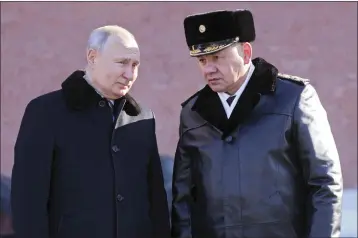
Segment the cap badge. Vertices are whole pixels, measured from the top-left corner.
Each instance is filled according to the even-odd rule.
[[[204,33],[206,31],[206,27],[204,25],[200,25],[199,28],[200,33]]]

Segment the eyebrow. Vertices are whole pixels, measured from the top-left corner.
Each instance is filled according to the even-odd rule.
[[[115,58],[115,61],[127,61],[127,62],[132,60],[136,63],[138,64],[141,63],[137,60],[129,58]]]

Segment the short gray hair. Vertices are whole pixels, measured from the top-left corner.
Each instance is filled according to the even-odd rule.
[[[234,43],[233,48],[234,46],[237,50],[240,56],[243,56],[243,43],[239,42],[235,42],[237,43]]]
[[[100,51],[103,50],[104,47],[110,35],[120,35],[124,37],[134,38],[134,36],[127,30],[119,26],[115,25],[108,25],[106,26],[100,27],[92,31],[89,37],[87,45],[87,49],[92,49]]]

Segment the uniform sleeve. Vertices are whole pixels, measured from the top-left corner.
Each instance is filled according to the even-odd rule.
[[[157,141],[155,131],[155,118],[153,118],[153,132],[152,136],[153,144],[153,149],[151,157],[149,164],[148,175],[148,179],[150,191],[150,202],[151,206],[150,213],[153,226],[153,238],[170,238],[170,223],[169,210],[167,201],[167,197],[164,185],[164,181],[159,152],[158,151]]]
[[[315,90],[311,85],[307,85],[301,94],[296,106],[294,114],[294,124],[295,124],[298,153],[302,166],[304,177],[309,189],[308,220],[309,232],[308,237],[339,237],[341,225],[341,207],[343,186],[343,182],[340,161],[335,142],[331,130],[325,109],[323,107]]]
[[[34,100],[27,105],[21,124],[15,145],[14,158],[14,164],[12,174],[12,180],[11,203],[13,215],[13,224],[15,232],[17,238],[49,238],[48,219],[48,212],[47,207],[50,188],[51,168],[54,145],[54,136],[50,127],[50,123],[47,119],[48,115],[40,101]]]
[[[171,213],[172,221],[172,238],[192,238],[191,229],[191,217],[190,204],[192,199],[191,194],[191,187],[192,183],[191,176],[191,164],[189,155],[185,149],[182,144],[183,126],[182,118],[181,117],[179,128],[179,140],[177,146],[175,155],[173,171],[172,190],[172,215]]]

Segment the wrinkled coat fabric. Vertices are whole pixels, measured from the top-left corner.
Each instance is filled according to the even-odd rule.
[[[180,120],[180,137],[176,151],[173,178],[172,238],[212,238],[273,237],[277,238],[310,237],[339,237],[341,216],[342,178],[339,158],[326,113],[313,86],[302,80],[289,78],[278,73],[277,68],[260,58],[253,60],[255,70],[247,87],[238,102],[229,120],[225,119],[225,112],[217,95],[207,86],[182,104]]]

